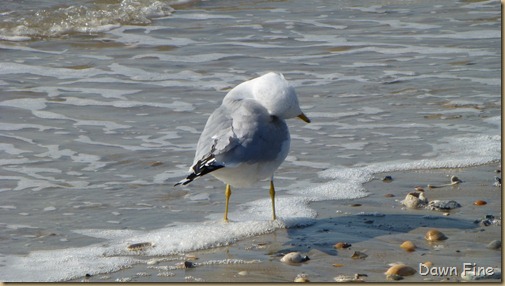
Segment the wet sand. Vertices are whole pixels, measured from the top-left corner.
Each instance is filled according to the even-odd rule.
[[[465,266],[501,268],[503,250],[486,248],[492,240],[501,240],[501,188],[493,185],[495,176],[502,177],[495,171],[501,167],[496,163],[472,168],[423,170],[377,174],[375,179],[364,186],[371,194],[362,199],[319,202],[310,204],[319,214],[312,225],[303,227],[277,230],[272,233],[239,241],[234,244],[213,249],[165,257],[144,257],[141,252],[133,255],[146,262],[117,272],[77,279],[72,281],[103,282],[120,281],[147,282],[292,282],[298,274],[304,274],[312,282],[333,282],[338,275],[353,276],[357,274],[365,274],[360,278],[368,282],[389,282],[384,273],[389,267],[389,263],[401,262],[415,269],[415,275],[402,277],[402,282],[414,282],[465,281],[459,276]],[[425,209],[405,209],[400,201],[417,186],[423,187],[428,200],[456,200],[462,207],[448,211],[436,211]],[[311,259],[296,266],[280,262],[281,255],[297,250]],[[436,243],[429,243],[424,238],[426,232],[434,227],[445,234],[449,239]],[[423,276],[419,271],[426,272],[426,268],[419,268],[419,264],[429,260],[438,269],[454,269],[449,275],[433,274],[435,270]],[[448,184],[452,175],[459,177],[463,182],[455,186],[430,189],[426,186]],[[487,216],[492,215],[500,222],[486,226],[474,222]],[[412,241],[417,247],[414,252],[406,252],[399,245],[406,240]],[[336,242],[350,243],[351,247],[344,249],[334,249]],[[355,251],[366,254],[365,258],[351,258]],[[477,200],[487,201],[485,205],[479,206],[472,204]],[[183,261],[190,261],[189,268],[179,266]],[[385,182],[381,179],[388,175],[394,179],[390,182]],[[485,279],[480,281],[495,282],[499,279]]]

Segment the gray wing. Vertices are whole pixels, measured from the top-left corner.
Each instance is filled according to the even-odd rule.
[[[225,106],[222,105],[214,111],[210,116],[201,135],[197,144],[193,165],[210,154],[217,155],[225,152],[237,144],[237,137],[233,129],[233,122],[232,111]]]
[[[273,160],[279,155],[282,145],[289,137],[287,126],[283,120],[269,115],[266,109],[253,100],[245,99],[225,102],[211,114],[199,139],[193,164],[190,169],[191,173],[187,178],[176,184],[187,184],[199,177],[224,167],[233,167],[245,163]]]
[[[231,111],[224,105],[220,105],[209,117],[198,141],[195,155],[193,163],[190,169],[190,174],[184,179],[175,184],[175,186],[188,184],[198,177],[202,176],[225,166],[223,162],[216,161],[216,154],[222,154],[235,145],[239,143],[233,131]]]

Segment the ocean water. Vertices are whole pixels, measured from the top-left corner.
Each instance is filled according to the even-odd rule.
[[[457,168],[501,161],[500,1],[254,1],[214,1],[88,0],[73,4],[68,1],[47,0],[43,1],[3,1],[0,10],[0,245],[0,281],[63,281],[122,269],[154,257],[219,247],[282,228],[308,225],[317,220],[317,211],[308,203],[364,197],[370,193],[363,186],[378,173],[431,168]],[[282,72],[296,88],[302,108],[313,123],[289,120],[292,139],[290,155],[276,173],[278,220],[272,223],[267,183],[258,183],[255,187],[233,191],[228,224],[221,222],[224,208],[224,185],[209,175],[185,187],[172,187],[184,176],[193,159],[196,142],[209,114],[217,107],[228,90],[239,83],[272,70]],[[126,249],[127,244],[148,241],[156,246],[136,256]]]

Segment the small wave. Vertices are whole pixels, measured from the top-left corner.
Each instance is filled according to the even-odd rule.
[[[98,2],[87,5],[77,5],[25,11],[21,14],[17,12],[8,13],[0,23],[0,40],[15,41],[22,41],[62,36],[76,34],[93,34],[108,31],[126,24],[135,25],[147,25],[151,23],[153,18],[165,17],[171,15],[174,10],[166,1],[148,0],[120,0],[116,3],[111,3],[105,4]]]

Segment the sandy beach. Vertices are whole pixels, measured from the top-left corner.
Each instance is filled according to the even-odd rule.
[[[481,166],[459,169],[437,169],[381,174],[364,186],[371,193],[368,197],[352,200],[318,202],[310,205],[319,213],[317,219],[309,226],[277,230],[272,233],[239,241],[230,245],[207,250],[181,254],[177,256],[155,257],[144,257],[140,251],[135,254],[138,258],[145,259],[145,263],[137,264],[130,268],[113,273],[88,277],[73,281],[102,282],[120,281],[127,282],[292,282],[299,275],[305,276],[310,282],[334,282],[336,277],[354,278],[357,273],[365,282],[383,282],[392,281],[384,273],[391,263],[402,263],[415,269],[415,274],[398,278],[405,282],[416,282],[465,281],[460,274],[471,266],[501,268],[501,249],[489,249],[488,244],[494,240],[501,240],[501,188],[493,185],[495,176],[501,176],[496,170],[501,169],[497,163]],[[425,209],[407,209],[399,202],[417,186],[423,187],[428,200],[456,200],[462,207],[447,211],[437,211]],[[279,261],[284,254],[296,251],[311,258],[306,262],[291,266]],[[423,238],[429,229],[437,229],[447,236],[446,240],[432,243]],[[450,182],[450,176],[457,176],[462,182],[454,186],[429,189],[426,185],[441,185]],[[401,243],[410,240],[417,246],[414,252],[408,252],[399,247]],[[476,222],[490,215],[497,219],[491,225],[485,226]],[[351,244],[347,249],[337,249],[333,246],[340,241]],[[430,270],[420,264],[428,261],[432,263]],[[473,203],[479,199],[488,203],[480,206]],[[391,176],[393,180],[387,183],[382,180],[386,176]],[[500,279],[483,279],[478,281],[496,282]],[[444,267],[452,271],[443,276]],[[186,260],[186,267],[182,266]]]

